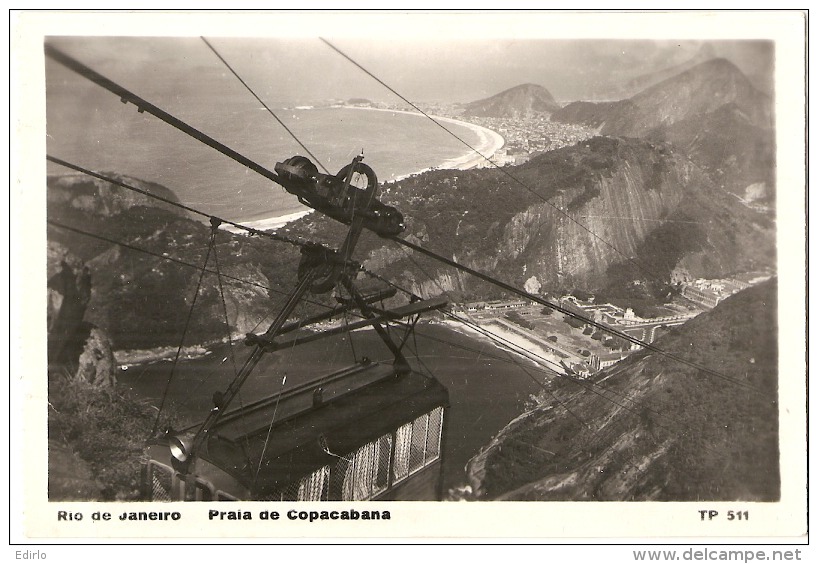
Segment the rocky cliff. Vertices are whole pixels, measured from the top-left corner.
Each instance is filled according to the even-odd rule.
[[[390,203],[403,211],[408,226],[406,236],[431,250],[497,276],[521,288],[534,275],[545,291],[575,288],[598,289],[614,286],[623,289],[639,281],[666,286],[674,269],[684,268],[694,276],[710,277],[774,264],[774,226],[767,216],[744,205],[712,182],[704,170],[667,144],[631,139],[595,138],[577,145],[548,153],[520,166],[500,170],[437,171],[401,181],[390,189]],[[423,295],[447,293],[458,299],[480,299],[498,295],[497,289],[374,236],[361,242],[359,252],[371,269]],[[321,217],[309,217],[292,227],[309,238],[323,232]]]
[[[90,269],[64,247],[56,243],[50,243],[47,254],[48,294],[47,311],[48,343],[47,347],[49,374],[88,384],[99,389],[112,390],[116,383],[114,358],[108,334],[85,319],[91,297],[92,283]]]
[[[737,104],[728,103],[711,112],[695,115],[665,126],[658,127],[650,133],[649,138],[671,143],[707,171],[714,182],[749,201],[761,201],[774,206],[775,194],[775,133],[773,129],[758,126]],[[748,195],[748,187],[755,185],[752,189]]]

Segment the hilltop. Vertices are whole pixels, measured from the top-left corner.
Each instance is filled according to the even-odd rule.
[[[172,213],[183,216],[186,212],[175,206],[162,202],[157,199],[87,175],[78,173],[54,176],[50,176],[47,181],[47,199],[49,218],[54,219],[63,218],[68,219],[72,214],[87,217],[110,217],[138,206],[145,206],[166,210]],[[169,189],[159,184],[113,173],[103,173],[106,176],[172,202],[179,203],[178,197]]]
[[[565,379],[552,379],[540,405],[505,428],[471,466],[473,486],[484,499],[521,500],[715,501],[720,500],[777,501],[780,495],[780,469],[778,463],[777,351],[776,324],[776,279],[741,292],[658,340],[655,344],[663,350],[716,371],[726,378],[709,374],[649,351],[642,351],[582,382]]]
[[[632,96],[652,86],[679,74],[711,59],[717,58],[716,51],[712,43],[705,43],[688,59],[668,67],[664,67],[633,77],[620,86],[616,95],[609,96],[612,99],[620,99]]]
[[[697,115],[714,111],[726,104],[732,104],[744,113],[752,125],[768,128],[772,126],[771,103],[769,97],[755,89],[747,77],[734,65],[727,60],[719,58],[707,61],[648,88],[620,103],[605,103],[598,105],[584,102],[570,104],[551,117],[558,121],[580,121],[602,126],[600,132],[606,135],[636,137],[643,137],[659,126],[666,126]]]
[[[625,100],[604,103],[574,102],[552,115],[552,120],[584,124],[598,128],[602,135],[645,138],[655,141],[667,141],[690,155],[691,159],[708,172],[715,183],[743,197],[752,185],[751,191],[761,191],[769,203],[774,200],[775,157],[774,122],[770,97],[756,89],[745,75],[728,60],[719,58],[702,63],[656,84]]]
[[[491,97],[465,104],[463,116],[471,117],[518,118],[540,113],[545,113],[549,114],[560,109],[560,105],[556,102],[550,92],[542,86],[534,84],[524,84],[506,90]]]

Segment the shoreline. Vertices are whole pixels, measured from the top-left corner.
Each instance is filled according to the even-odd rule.
[[[304,210],[283,215],[242,222],[239,222],[246,227],[262,231],[271,230],[276,230],[291,222],[301,218],[314,212],[313,208],[309,208]],[[234,234],[248,234],[243,230],[229,224],[224,224],[219,228]]]
[[[486,341],[501,349],[505,350],[523,358],[541,367],[545,367],[554,372],[565,376],[565,371],[558,362],[562,359],[543,348],[536,342],[517,333],[492,323],[484,324],[478,324],[481,329],[496,336],[501,341],[499,342],[489,337],[482,332],[455,321],[445,320],[441,322],[454,331],[460,332]]]
[[[479,141],[476,145],[476,149],[483,155],[490,158],[505,145],[505,140],[499,133],[481,126],[452,118],[440,116],[429,116],[438,121],[458,125],[468,128],[479,137]],[[466,170],[477,167],[486,160],[482,155],[476,155],[470,150],[465,155],[443,161],[440,165],[425,168],[408,174],[401,175],[383,184],[397,182],[406,178],[432,170]],[[277,230],[292,222],[313,212],[311,208],[302,211],[242,222],[247,227],[260,230]],[[396,110],[381,108],[338,105],[329,107],[337,108],[397,113],[426,117],[417,111]],[[244,231],[225,223],[221,228],[235,234],[243,234]],[[306,110],[313,107],[297,107]]]
[[[480,141],[475,148],[483,155],[490,158],[505,145],[505,139],[498,133],[488,128],[453,118],[429,115],[433,119],[439,122],[454,124],[467,128],[479,136]],[[431,170],[466,170],[477,167],[486,160],[483,156],[473,154],[475,151],[469,150],[465,155],[444,161],[441,165],[430,167],[396,178],[395,181],[417,174]],[[359,106],[337,105],[330,107],[349,109],[386,112],[425,117],[424,114],[414,111]]]

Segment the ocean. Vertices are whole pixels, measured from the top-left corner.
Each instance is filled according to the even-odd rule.
[[[282,188],[148,114],[141,114],[111,96],[98,99],[93,110],[81,109],[81,101],[73,102],[80,113],[70,120],[50,106],[48,120],[48,151],[51,155],[95,171],[111,171],[162,184],[174,191],[183,203],[233,221],[254,221],[296,213],[306,208]],[[328,108],[276,110],[277,114],[331,173],[335,173],[363,151],[365,163],[372,167],[381,183],[420,171],[454,162],[471,151],[463,144],[425,117],[407,113],[334,107]],[[220,106],[205,105],[194,115],[180,117],[195,127],[271,170],[277,162],[305,152],[265,109],[245,104],[233,106],[227,102]],[[485,142],[475,130],[456,123],[446,123],[446,127],[473,147]],[[48,174],[71,172],[49,162]]]

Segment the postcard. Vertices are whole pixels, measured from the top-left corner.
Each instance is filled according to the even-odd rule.
[[[579,539],[677,539],[803,542],[807,529],[805,13],[795,11],[554,12],[550,11],[303,11],[15,11],[11,21],[11,291],[10,458],[12,537],[22,550],[47,550],[50,543],[209,542],[322,542],[341,538],[370,542],[568,542]]]

